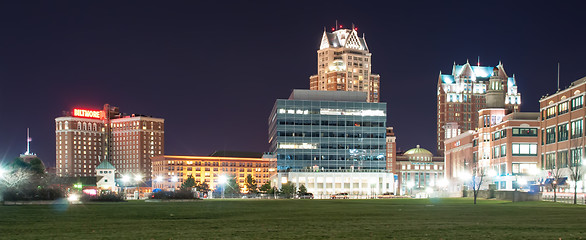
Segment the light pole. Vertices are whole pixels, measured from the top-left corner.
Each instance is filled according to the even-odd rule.
[[[219,178],[219,182],[222,186],[221,198],[224,199],[224,195],[226,184],[228,179],[225,175],[221,175]]]
[[[127,197],[127,192],[126,194],[127,188],[127,186],[130,181],[131,181],[131,177],[128,175],[123,175],[122,177],[122,181],[124,185],[124,199],[128,198]]]
[[[142,180],[142,177],[140,173],[139,173],[134,176],[134,180],[136,181],[137,189],[138,191],[137,200],[140,200],[140,184]]]
[[[177,176],[173,176],[172,175],[171,180],[173,183],[173,191],[175,191],[176,187],[176,183],[178,182],[178,178]]]

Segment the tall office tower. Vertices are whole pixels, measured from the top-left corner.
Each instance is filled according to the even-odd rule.
[[[387,171],[386,152],[386,103],[367,103],[367,92],[345,92],[302,90],[295,89],[288,99],[277,99],[269,119],[269,140],[271,152],[277,155],[277,173],[271,180],[273,186],[281,187],[281,184],[290,181],[297,186],[303,185],[318,198],[329,198],[331,194],[343,192],[349,194],[350,198],[363,197],[394,191],[394,179],[393,174]]]
[[[108,161],[116,167],[118,174],[130,173],[143,175],[145,181],[151,178],[151,157],[164,154],[164,119],[137,115],[126,116],[119,112],[118,107],[112,107],[106,104],[103,110],[97,110],[75,109],[66,116],[56,118],[56,173],[60,176],[95,176],[95,167],[103,161]]]
[[[303,90],[295,89],[288,99],[277,99],[269,121],[269,133],[270,151],[277,155],[277,169],[290,171],[314,169],[333,170],[372,170],[385,171],[386,167],[385,157],[386,153],[385,133],[386,129],[386,103],[366,103],[366,93],[356,92],[338,92]]]
[[[464,132],[477,129],[478,123],[478,111],[490,107],[497,103],[487,103],[486,99],[486,95],[492,80],[493,84],[500,83],[505,93],[503,94],[505,106],[507,113],[516,112],[520,112],[521,94],[517,92],[517,88],[515,77],[508,77],[501,62],[496,67],[480,66],[473,66],[467,62],[463,65],[457,65],[454,63],[451,74],[439,74],[437,96],[437,154],[443,156],[444,150],[444,140],[454,137]]]
[[[366,43],[364,36],[358,37],[357,28],[345,29],[341,28],[334,28],[331,33],[324,30],[319,50],[317,52],[318,74],[310,76],[310,90],[333,91],[356,91],[368,93],[367,98],[368,102],[380,102],[380,75],[371,73],[372,66],[371,63],[371,54]]]

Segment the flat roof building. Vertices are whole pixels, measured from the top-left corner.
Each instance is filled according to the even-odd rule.
[[[198,156],[172,155],[156,156],[152,158],[153,170],[152,176],[153,180],[153,188],[159,188],[165,190],[170,190],[179,189],[181,185],[190,175],[193,176],[196,182],[207,183],[212,191],[218,187],[220,176],[235,177],[243,192],[247,192],[245,185],[245,179],[250,174],[256,181],[258,187],[268,182],[270,177],[276,173],[276,159],[270,154],[251,154],[247,153],[243,154],[235,153],[217,152],[209,156]]]
[[[140,175],[146,181],[150,180],[151,172],[151,157],[164,154],[164,119],[133,114],[125,115],[119,112],[118,108],[106,104],[103,110],[76,109],[64,116],[55,119],[56,145],[56,174],[60,176],[95,176],[95,167],[105,160],[111,163],[116,167],[117,173]]]
[[[586,76],[571,83],[571,85],[565,89],[559,90],[555,93],[551,95],[543,97],[539,100],[540,105],[539,140],[539,165],[545,173],[545,178],[551,181],[558,176],[560,182],[566,182],[569,184],[558,184],[562,187],[571,189],[572,193],[576,184],[577,191],[584,191],[586,185],[584,180],[576,182],[572,181],[571,175],[584,164],[581,160],[584,156],[585,137],[584,128],[586,113],[584,106],[584,98],[586,91]],[[550,184],[544,185],[551,188]]]
[[[386,103],[375,103],[367,102],[367,92],[357,92],[301,90],[295,89],[288,99],[277,99],[269,119],[269,140],[271,152],[276,153],[278,174],[272,180],[273,185],[278,187],[290,180],[298,186],[303,185],[318,198],[325,198],[336,192],[347,192],[354,198],[364,197],[382,193],[394,191],[394,181],[392,173],[387,171],[386,152]]]

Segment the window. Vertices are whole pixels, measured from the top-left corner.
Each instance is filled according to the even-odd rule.
[[[556,110],[555,106],[553,107],[551,107],[547,108],[546,113],[546,119],[548,119],[556,116]]]
[[[513,128],[512,131],[512,136],[537,136],[537,128]]]
[[[564,114],[568,112],[568,101],[558,104],[558,115]]]
[[[571,109],[572,111],[578,109],[582,108],[583,104],[583,96],[578,96],[580,97],[573,98],[571,101]]]
[[[545,169],[551,169],[555,168],[555,153],[548,153],[547,155],[546,153]]]
[[[502,129],[504,130],[501,130],[501,138],[505,138],[506,136],[506,129]]]
[[[572,167],[576,166],[580,166],[581,164],[582,149],[581,148],[571,149],[571,157],[570,166]]]
[[[562,124],[558,125],[558,142],[563,141],[569,140],[568,139],[568,124],[566,123],[567,124]]]
[[[493,156],[491,157],[495,158],[499,158],[499,155],[500,151],[499,146],[494,146],[496,147],[493,147],[492,151],[493,155],[492,153]]]
[[[568,167],[568,152],[566,149],[565,151],[561,151],[557,153],[557,164],[559,164],[559,168],[564,168]]]
[[[556,143],[555,142],[555,127],[551,127],[546,129],[546,144]]]
[[[500,152],[502,153],[500,153],[502,157],[506,156],[506,144],[504,144],[500,146]]]
[[[572,139],[577,138],[582,136],[583,131],[583,127],[582,120],[571,121],[571,137]]]
[[[537,156],[537,144],[535,143],[513,143],[512,146],[512,155],[515,156]]]

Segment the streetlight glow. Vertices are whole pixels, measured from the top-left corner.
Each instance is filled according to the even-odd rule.
[[[138,182],[142,180],[142,176],[140,174],[136,174],[134,177],[134,179],[137,183]]]
[[[228,179],[227,176],[223,175],[221,175],[218,180],[220,184],[224,184],[227,183]]]
[[[155,181],[160,183],[161,182],[163,181],[163,177],[161,176],[157,176]]]
[[[129,175],[123,175],[122,178],[122,182],[125,183],[125,184],[130,182],[131,178]]]

